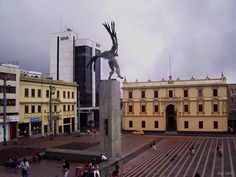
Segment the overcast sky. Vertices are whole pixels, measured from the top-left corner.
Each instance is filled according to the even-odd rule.
[[[171,53],[171,71],[173,78],[190,79],[192,76],[197,79],[205,79],[207,75],[211,78],[220,78],[222,71],[227,79],[228,83],[236,83],[236,0],[116,0],[17,0],[0,0],[0,62],[14,61],[18,60],[21,68],[29,70],[39,71],[45,73],[49,73],[50,47],[50,34],[61,30],[67,27],[72,28],[75,32],[79,33],[82,38],[86,37],[99,43],[106,49],[110,49],[111,45],[111,40],[106,30],[101,24],[105,21],[115,20],[119,44],[119,56],[117,59],[121,68],[121,72],[127,79],[127,81],[146,81],[150,79],[157,82],[163,78],[167,80],[170,74],[169,59]],[[103,64],[103,78],[107,78],[109,70],[106,61]]]

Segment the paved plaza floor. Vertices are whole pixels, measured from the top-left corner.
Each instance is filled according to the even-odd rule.
[[[146,150],[129,161],[125,164],[123,166],[122,172],[124,176],[131,177],[152,177],[177,176],[175,177],[191,176],[198,171],[203,176],[209,176],[213,177],[222,176],[230,176],[234,177],[236,173],[236,137],[206,137],[178,136],[172,135],[168,136],[164,135],[154,135],[134,136],[126,134],[122,136],[122,156],[125,156],[132,152],[137,150],[146,145]],[[5,146],[0,145],[0,156],[8,150],[6,149],[17,146],[19,149],[28,148],[36,148],[45,149],[53,147],[70,147],[74,149],[73,144],[80,143],[84,150],[100,152],[99,139],[99,135],[91,137],[85,135],[81,137],[70,135],[72,136],[61,136],[55,137],[53,141],[51,141],[47,138],[39,138],[35,139],[29,138],[25,138],[18,141],[18,145],[13,145],[9,144]],[[61,160],[55,160],[43,159],[42,161],[30,163],[29,177],[62,177],[61,168]],[[13,170],[6,169],[4,166],[0,166],[0,177],[20,177],[20,171],[16,172]],[[80,164],[76,162],[71,162],[71,169],[68,177],[75,177],[75,168]],[[222,157],[220,159],[216,153],[216,145],[221,144],[224,148]],[[157,150],[148,150],[149,143],[156,140],[156,144]],[[188,150],[191,145],[195,145],[195,155],[190,157]],[[85,143],[88,143],[87,149]]]

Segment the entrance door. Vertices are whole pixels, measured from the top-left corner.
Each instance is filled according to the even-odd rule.
[[[177,123],[176,118],[177,118],[175,109],[174,105],[170,104],[172,105],[168,105],[166,108],[166,131],[176,131],[177,129]]]
[[[57,133],[57,124],[58,123],[54,122],[54,135],[58,134]]]
[[[12,140],[16,138],[17,134],[17,123],[15,122],[11,122],[10,125],[10,140]]]

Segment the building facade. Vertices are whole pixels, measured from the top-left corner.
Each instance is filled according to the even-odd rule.
[[[20,80],[20,90],[19,94],[20,98],[20,118],[18,123],[18,127],[19,135],[34,136],[45,136],[51,133],[54,134],[69,133],[73,132],[77,130],[77,106],[76,108],[77,100],[77,84],[75,83],[61,81],[57,81],[49,79],[41,78],[35,78],[21,75]],[[52,113],[50,117],[50,102],[52,106],[51,109]],[[49,98],[51,93],[51,99]]]
[[[166,81],[164,80],[156,82],[149,81],[147,82],[123,82],[123,111],[122,124],[123,130],[135,130],[154,131],[167,132],[165,131],[188,132],[227,132],[227,118],[228,114],[227,109],[227,86],[226,79],[223,75],[221,78],[215,79],[211,79],[207,78],[202,80],[196,80],[193,78],[190,80],[171,80]]]
[[[236,129],[236,84],[229,84],[228,87],[228,101],[229,99],[228,105],[229,103],[228,107],[229,109],[228,113],[229,111],[228,121],[228,125],[234,129],[235,131]]]
[[[6,99],[6,122],[5,133],[6,141],[11,140],[12,140],[17,137],[17,124],[19,120],[19,86],[20,70],[18,66],[14,65],[9,65],[5,64],[7,65],[0,65],[0,142],[2,142],[4,138],[4,81],[5,79]]]
[[[91,40],[87,39],[80,39],[78,34],[74,32],[70,29],[66,29],[65,31],[57,33],[51,34],[50,60],[50,76],[55,80],[61,80],[69,82],[75,82],[79,85],[78,89],[78,93],[79,121],[79,127],[83,128],[87,126],[89,120],[93,120],[98,128],[99,117],[98,119],[99,111],[98,113],[99,95],[99,89],[98,84],[101,78],[100,67],[100,58],[92,68],[94,69],[87,68],[87,64],[94,55],[99,54],[101,50],[99,44]]]

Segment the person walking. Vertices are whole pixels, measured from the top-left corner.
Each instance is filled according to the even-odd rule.
[[[67,177],[69,173],[70,165],[69,161],[64,159],[62,161],[62,167],[63,177]]]
[[[28,177],[29,163],[26,158],[24,158],[20,165],[21,169],[21,173],[22,177]]]

